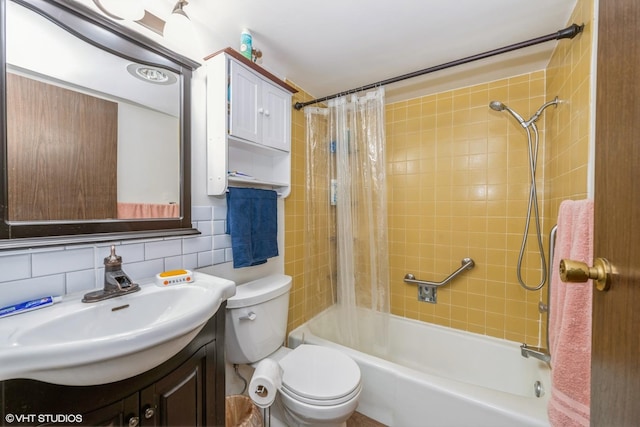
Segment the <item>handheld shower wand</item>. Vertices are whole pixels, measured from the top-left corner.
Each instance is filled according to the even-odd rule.
[[[539,108],[529,120],[525,121],[520,115],[500,101],[492,101],[488,106],[495,111],[507,111],[516,119],[525,130],[527,134],[529,157],[530,181],[530,189],[525,229],[519,254],[517,268],[517,275],[519,283],[524,289],[533,291],[541,289],[547,279],[547,268],[542,241],[535,175],[536,173],[538,148],[539,144],[539,135],[537,127],[535,124],[544,110],[551,105],[557,105],[559,101],[557,96],[555,99],[544,104]],[[522,278],[522,265],[528,237],[530,223],[532,218],[532,210],[534,215],[541,271],[541,281],[535,286],[528,286]],[[532,143],[532,130],[535,137],[535,143]]]
[[[510,113],[520,124],[523,128],[527,128],[533,124],[537,121],[544,110],[548,107],[552,105],[558,106],[559,100],[557,96],[553,100],[545,103],[532,115],[530,119],[525,121],[522,116],[521,116],[513,110],[503,103],[499,101],[490,101],[489,107],[494,110],[499,112],[502,111],[506,111]]]
[[[508,112],[525,128],[527,127],[525,120],[520,115],[500,101],[492,101],[489,105],[491,109],[492,109],[499,112],[503,111],[507,111]]]

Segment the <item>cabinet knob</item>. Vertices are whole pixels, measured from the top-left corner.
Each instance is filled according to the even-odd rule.
[[[131,417],[130,419],[129,417],[128,426],[131,427],[138,427],[139,425],[139,417]]]
[[[150,407],[147,407],[144,412],[144,415],[145,419],[149,419],[153,417],[155,415],[155,411],[154,408]]]
[[[263,114],[264,112],[263,108],[258,108],[258,112],[259,114]]]
[[[265,110],[264,112],[265,116],[268,116],[266,117],[270,116],[270,114],[269,110]]]

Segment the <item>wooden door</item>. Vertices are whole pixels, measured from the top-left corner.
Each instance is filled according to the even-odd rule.
[[[637,426],[640,422],[640,83],[640,2],[636,0],[600,0],[599,21],[596,115],[596,163],[594,247],[594,256],[607,258],[616,270],[610,290],[606,292],[595,291],[593,303],[593,340],[591,398],[591,425],[596,426]]]
[[[7,135],[8,219],[12,221],[87,220],[117,218],[117,121],[118,107],[116,103],[7,72]]]

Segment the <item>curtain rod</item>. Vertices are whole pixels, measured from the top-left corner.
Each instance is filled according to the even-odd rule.
[[[583,31],[584,25],[574,24],[566,28],[550,34],[500,48],[467,57],[424,69],[363,86],[320,98],[305,102],[295,102],[294,109],[299,110],[306,106],[329,100],[341,96],[362,91],[397,82],[441,70],[497,55],[505,53],[553,40],[558,40],[567,38],[571,39]]]

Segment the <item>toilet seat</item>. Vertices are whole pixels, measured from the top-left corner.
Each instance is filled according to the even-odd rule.
[[[284,371],[280,392],[298,401],[317,406],[330,406],[339,405],[356,397],[361,392],[361,378],[359,366],[350,358],[338,350],[320,346],[303,344],[297,347],[280,360],[280,364]]]

